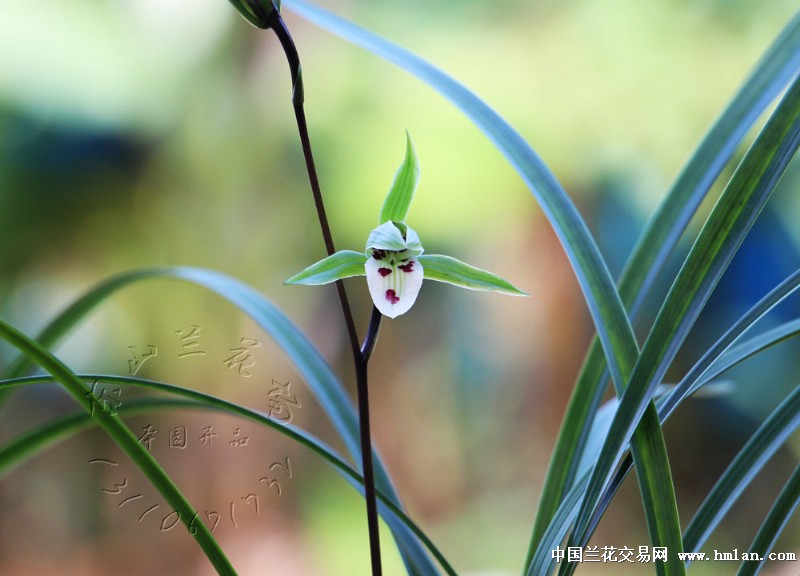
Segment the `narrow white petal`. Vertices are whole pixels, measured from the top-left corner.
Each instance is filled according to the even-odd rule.
[[[384,259],[369,258],[365,265],[368,287],[374,304],[383,315],[393,318],[408,311],[414,303],[420,290],[424,275],[422,267],[415,258],[410,258],[404,261],[396,261],[394,255],[390,254]]]

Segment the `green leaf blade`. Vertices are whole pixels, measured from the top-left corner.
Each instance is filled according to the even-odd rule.
[[[129,376],[95,375],[75,375],[87,384],[99,382],[138,387],[166,393],[180,398],[145,398],[128,401],[118,408],[120,415],[140,414],[167,409],[215,410],[251,420],[285,436],[307,448],[319,456],[355,488],[363,493],[363,477],[336,452],[317,437],[299,428],[277,421],[262,413],[209,394],[171,384]],[[90,415],[83,412],[55,419],[37,426],[32,430],[21,434],[15,439],[0,448],[0,478],[16,466],[78,432],[97,425]],[[448,575],[455,576],[454,570],[433,543],[393,500],[378,489],[379,512],[388,523],[401,522],[419,539],[442,566]],[[11,389],[25,385],[49,383],[54,379],[46,376],[33,376],[0,381],[0,389]]]
[[[773,99],[785,88],[800,67],[800,12],[788,24],[761,59],[723,113],[711,127],[668,191],[639,238],[618,283],[620,295],[632,318],[636,317],[655,279],[661,271],[690,220],[751,127]],[[529,563],[562,498],[575,479],[575,456],[584,453],[592,420],[589,416],[596,411],[608,375],[599,341],[595,339],[585,361],[565,415],[542,492],[530,543],[527,563]]]
[[[388,194],[385,199],[379,215],[379,225],[390,221],[401,222],[406,220],[420,176],[419,164],[414,146],[410,136],[406,131],[406,151],[404,160],[396,173]]]
[[[631,377],[631,381],[622,398],[620,406],[593,474],[573,535],[573,546],[588,540],[587,528],[601,495],[654,394],[656,389],[726,268],[786,169],[800,142],[800,79],[795,79],[779,105],[743,159],[711,213],[681,269],[658,315]]]
[[[96,286],[79,298],[49,323],[37,339],[42,346],[53,346],[100,304],[122,289],[146,280],[167,279],[187,281],[216,293],[236,306],[264,329],[284,351],[297,368],[316,397],[355,461],[360,462],[360,446],[358,420],[351,401],[343,387],[325,360],[304,334],[273,304],[253,288],[220,272],[190,267],[136,269],[113,277]],[[415,573],[422,576],[437,575],[436,569],[418,541],[405,525],[395,519],[386,518],[405,560],[412,562]],[[400,507],[400,500],[380,456],[375,455],[374,460],[377,487]],[[22,374],[31,363],[20,361],[12,366],[11,374]]]
[[[195,522],[197,513],[183,494],[155,459],[127,426],[116,417],[102,410],[95,410],[93,416],[96,422],[106,433],[127,455],[173,509],[179,512],[179,517],[205,554],[209,561],[221,576],[236,576],[236,571],[209,530],[203,522]],[[33,362],[52,375],[83,409],[90,411],[84,399],[92,393],[91,388],[78,378],[69,368],[42,346],[7,322],[0,318],[0,339],[5,340],[18,349]]]
[[[748,552],[762,558],[766,558],[772,547],[800,503],[800,466],[798,466],[790,477],[773,505],[754,539]],[[765,565],[765,562],[745,561],[741,566],[736,576],[756,576]]]
[[[758,474],[777,451],[800,426],[800,388],[795,388],[761,425],[739,452],[712,489],[695,514],[684,533],[684,541],[687,551],[697,551],[703,544]]]
[[[368,257],[363,253],[346,250],[337,252],[313,264],[298,274],[288,279],[283,283],[293,285],[322,285],[334,282],[341,279],[357,276],[365,276],[365,270],[364,266]]]
[[[527,296],[527,293],[517,288],[502,278],[490,272],[470,265],[451,257],[442,255],[420,255],[418,259],[423,268],[425,279],[447,283],[456,286],[473,290],[492,292],[499,292],[505,294],[517,296]]]

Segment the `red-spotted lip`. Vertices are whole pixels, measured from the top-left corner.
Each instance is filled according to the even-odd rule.
[[[423,265],[416,259],[404,253],[385,250],[386,258],[381,260],[371,257],[365,262],[365,269],[368,285],[373,302],[380,312],[386,316],[393,318],[408,311],[415,301],[419,292],[424,276]]]

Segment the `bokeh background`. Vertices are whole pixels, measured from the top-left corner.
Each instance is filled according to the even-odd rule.
[[[353,392],[345,333],[333,288],[286,287],[282,281],[324,255],[292,115],[288,69],[275,37],[249,27],[224,0],[4,0],[0,22],[0,314],[32,335],[81,292],[113,273],[150,265],[193,265],[223,271],[256,287],[297,321]],[[374,437],[410,512],[462,574],[519,573],[554,436],[593,329],[566,258],[529,191],[482,134],[436,93],[395,67],[299,19],[286,8],[285,17],[300,50],[305,77],[307,116],[337,248],[361,249],[402,155],[406,129],[415,140],[423,175],[409,218],[430,253],[445,253],[492,270],[532,294],[526,299],[480,294],[427,283],[411,313],[384,324],[371,372]],[[616,275],[644,222],[695,145],[797,7],[795,1],[575,0],[522,2],[329,0],[323,5],[415,51],[452,74],[484,98],[530,141],[576,201]],[[242,574],[345,575],[369,573],[363,504],[352,489],[317,459],[278,435],[221,415],[174,412],[130,417],[134,432],[151,431],[151,450],[175,477]],[[0,575],[210,574],[211,569],[185,530],[173,524],[161,500],[100,432],[87,430],[0,478]],[[149,282],[116,295],[56,349],[75,371],[126,374],[131,350],[159,349],[138,375],[188,385],[263,410],[275,382],[290,383],[297,400],[293,421],[341,448],[305,384],[269,338],[231,306],[197,287],[175,282]],[[754,427],[797,381],[797,347],[789,343],[729,375],[727,393],[687,403],[665,427],[683,520],[688,518]],[[733,318],[798,265],[798,168],[791,169],[668,376],[674,382]],[[799,454],[795,437],[733,511],[706,549],[744,550]],[[0,442],[77,407],[57,386],[42,386],[18,392],[0,411]],[[648,543],[632,477],[601,525],[593,544],[635,548]],[[362,334],[372,305],[362,279],[346,282]],[[645,329],[680,262],[676,257],[637,326]],[[652,567],[592,565],[585,573],[643,574]],[[800,553],[800,531],[795,522],[775,548]],[[388,535],[384,535],[386,573],[403,573]],[[791,300],[763,325],[797,316],[799,303]],[[730,574],[726,563],[695,565],[696,574]],[[251,354],[245,370],[225,362],[243,346]],[[797,574],[798,563],[768,565],[769,574]],[[170,445],[172,430],[186,429],[186,449]],[[198,326],[190,351],[180,331]],[[15,356],[0,344],[0,367]],[[138,393],[108,388],[124,402]],[[277,466],[289,459],[292,477]]]

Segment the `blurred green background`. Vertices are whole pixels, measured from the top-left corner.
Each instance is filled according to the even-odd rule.
[[[248,27],[225,0],[4,0],[0,28],[0,314],[31,334],[82,291],[113,273],[149,265],[194,265],[223,271],[256,287],[291,316],[308,334],[352,391],[347,342],[333,288],[286,287],[283,280],[325,255],[292,116],[288,68],[274,36]],[[408,508],[461,574],[518,574],[555,433],[593,330],[572,272],[541,211],[514,171],[463,116],[419,81],[283,10],[300,52],[306,85],[306,112],[336,247],[361,250],[404,151],[404,129],[412,133],[423,175],[409,218],[428,252],[448,254],[491,270],[532,294],[526,300],[425,285],[412,312],[385,324],[371,370],[374,436]],[[579,205],[616,275],[644,222],[697,142],[797,7],[794,1],[573,0],[521,2],[325,1],[324,6],[407,47],[444,69],[483,97],[530,141]],[[362,501],[336,474],[276,434],[217,415],[176,413],[131,417],[133,431],[157,430],[151,448],[211,525],[240,574],[368,574],[368,549]],[[99,431],[84,432],[0,479],[0,574],[208,574],[210,569],[184,529],[170,529],[164,505],[142,518],[160,500]],[[293,420],[341,448],[306,386],[272,342],[231,306],[190,285],[156,282],[120,293],[57,349],[75,371],[127,373],[131,350],[159,349],[138,375],[189,385],[265,411],[272,382],[290,382],[299,402]],[[730,395],[698,400],[680,411],[666,428],[682,519],[688,518],[752,429],[796,381],[797,355],[791,344],[733,374]],[[736,261],[669,377],[677,378],[735,316],[798,265],[798,169],[793,169]],[[723,551],[746,548],[798,453],[781,452],[707,547]],[[76,406],[54,385],[21,391],[0,410],[0,442]],[[648,542],[632,478],[605,519],[592,543],[636,548]],[[346,282],[362,334],[371,306],[365,283],[357,279]],[[291,458],[293,478],[282,478],[281,494],[267,483],[269,465]],[[248,369],[228,365],[245,338],[255,340]],[[586,573],[643,574],[652,567],[592,565]],[[388,535],[383,537],[388,575],[403,572]],[[794,526],[775,549],[800,553],[800,534]],[[197,348],[183,348],[180,331],[198,325]],[[187,448],[169,446],[170,430],[186,426]],[[729,574],[726,564],[696,565],[696,574]],[[673,270],[666,272],[642,327],[665,291]],[[797,564],[769,565],[769,574],[797,574]],[[797,302],[788,302],[775,318],[797,316]],[[199,439],[209,425],[219,434],[211,447]],[[14,356],[0,345],[0,367]],[[89,462],[99,458],[120,461],[117,467]],[[124,477],[128,493],[111,494]]]

